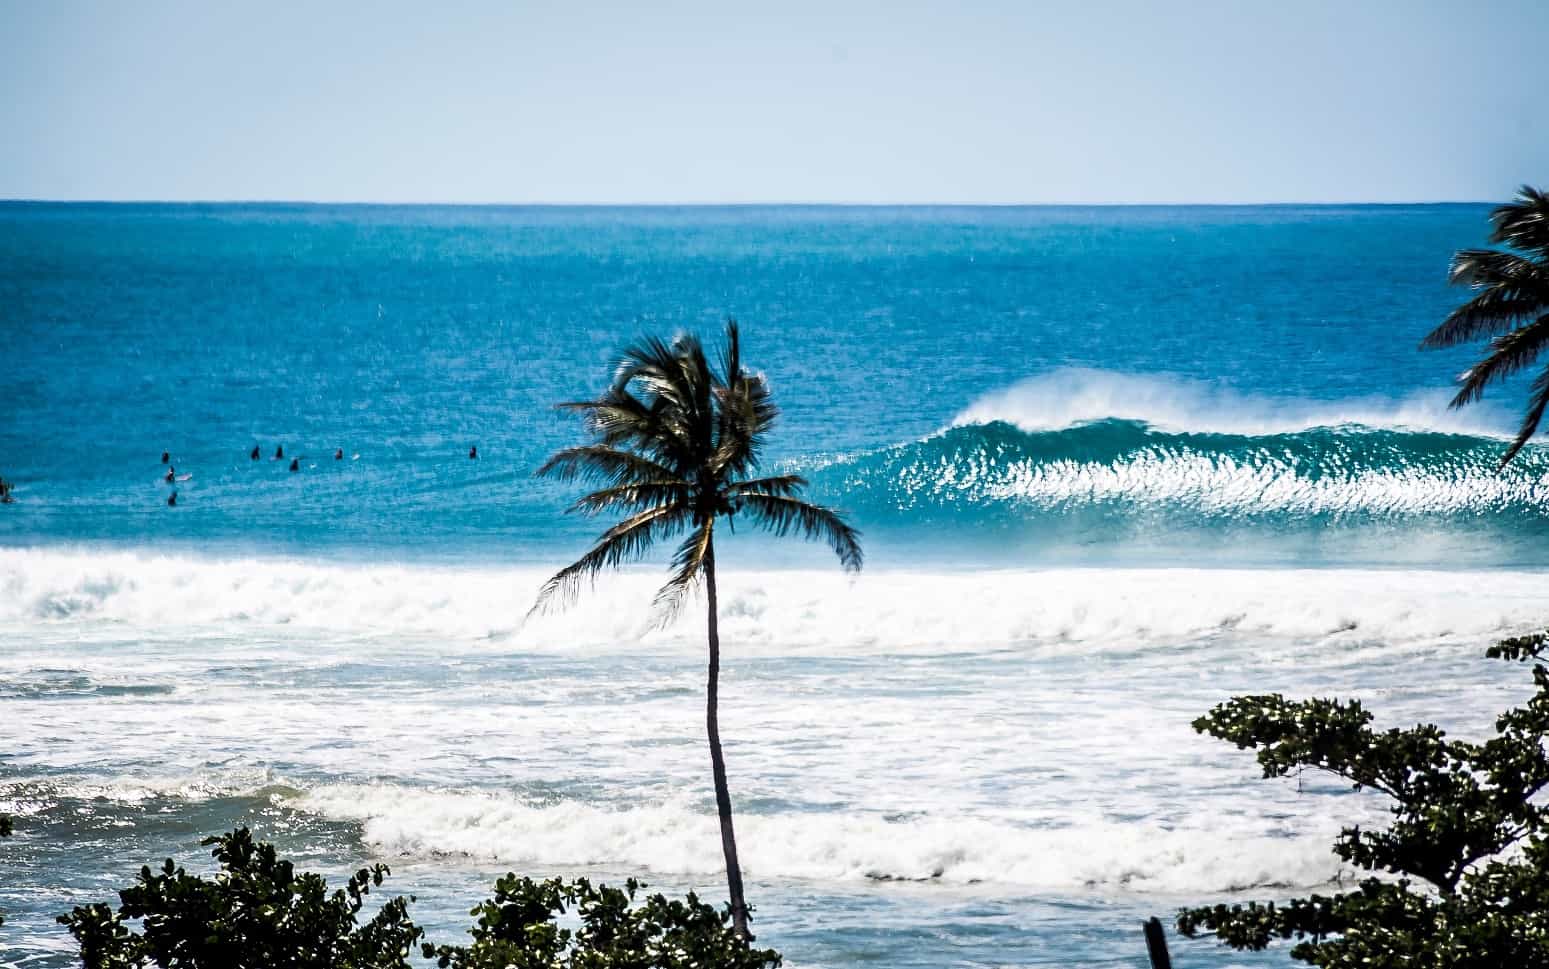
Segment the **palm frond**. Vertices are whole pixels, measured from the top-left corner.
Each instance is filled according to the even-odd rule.
[[[675,365],[673,344],[685,338],[680,335],[671,344],[660,337],[648,336],[629,346],[622,353],[620,362],[616,367],[612,386],[614,391],[623,391],[633,382],[642,376],[660,378],[674,370]]]
[[[1462,250],[1454,257],[1449,276],[1451,282],[1481,290],[1477,295],[1453,312],[1421,342],[1421,348],[1428,349],[1447,347],[1506,332],[1549,308],[1549,268],[1516,254],[1495,250]]]
[[[691,490],[686,483],[676,480],[631,482],[603,488],[578,498],[566,511],[572,513],[580,513],[593,516],[609,510],[630,513],[676,504],[688,505]]]
[[[673,505],[650,509],[630,517],[607,530],[585,555],[550,578],[542,587],[528,616],[542,611],[556,599],[564,603],[572,602],[582,581],[594,577],[603,570],[643,554],[658,540],[679,533],[689,522],[691,510],[684,506]]]
[[[1495,208],[1490,217],[1495,227],[1490,241],[1507,244],[1516,248],[1549,255],[1549,194],[1530,186],[1525,185],[1520,188],[1515,200]]]
[[[726,328],[726,339],[722,349],[721,360],[721,368],[722,382],[726,384],[730,383],[734,376],[743,373],[740,349],[740,328],[735,318],[728,318]]]
[[[562,481],[587,480],[608,482],[612,485],[654,483],[687,485],[664,466],[640,454],[603,444],[594,444],[563,449],[555,453],[534,473],[538,476],[552,476]]]
[[[1518,434],[1502,458],[1500,463],[1503,467],[1515,457],[1535,434],[1546,410],[1549,406],[1549,369],[1545,369],[1534,381],[1532,385],[1529,406],[1519,427]]]
[[[713,446],[714,421],[711,402],[715,381],[700,340],[691,334],[678,334],[670,344],[658,338],[648,338],[627,349],[615,375],[612,393],[628,395],[631,389],[640,395],[642,404],[653,414],[661,427],[673,430],[687,462],[700,462]]]
[[[807,486],[807,480],[799,475],[789,474],[756,479],[746,479],[733,482],[727,489],[727,495],[732,498],[750,495],[792,496]]]
[[[1489,353],[1478,363],[1460,376],[1461,387],[1449,406],[1456,408],[1478,400],[1488,385],[1517,373],[1534,362],[1549,342],[1549,313],[1529,324],[1491,340]]]
[[[808,540],[823,541],[830,545],[847,571],[860,571],[864,556],[859,543],[859,533],[834,511],[792,497],[769,494],[749,494],[741,497],[742,509],[756,524],[781,537],[795,531]]]
[[[588,428],[597,438],[599,443],[614,447],[638,450],[665,464],[683,468],[696,460],[696,448],[682,422],[676,419],[672,409],[655,400],[648,404],[625,390],[611,389],[595,400],[564,403],[558,408],[581,414]]]
[[[676,618],[688,593],[696,587],[711,551],[714,519],[701,523],[684,541],[673,554],[671,578],[660,588],[653,601],[653,613],[658,627],[666,626]]]
[[[739,332],[735,320],[729,320],[727,330],[727,341],[722,358],[722,372],[716,391],[718,410],[717,445],[710,464],[714,471],[735,476],[748,474],[757,468],[765,437],[772,428],[779,414],[765,378],[742,367]]]

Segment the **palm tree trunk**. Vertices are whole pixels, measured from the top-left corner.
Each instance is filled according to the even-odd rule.
[[[708,596],[708,633],[709,657],[707,695],[707,731],[712,761],[713,775],[734,928],[739,935],[750,941],[754,938],[748,928],[748,910],[744,899],[743,886],[734,833],[731,804],[718,728],[718,694],[719,660],[718,609],[712,539],[707,545],[704,564]]]

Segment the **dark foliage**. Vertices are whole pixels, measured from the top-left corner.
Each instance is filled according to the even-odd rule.
[[[755,950],[732,927],[730,909],[718,912],[691,893],[681,902],[654,893],[635,905],[639,883],[631,879],[623,889],[595,886],[585,879],[536,881],[510,874],[496,882],[494,896],[473,909],[472,945],[432,946],[408,916],[409,897],[385,901],[369,921],[359,919],[371,889],[380,886],[389,870],[383,864],[355,872],[343,889],[330,892],[320,875],[300,871],[244,829],[206,840],[220,868],[211,878],[191,876],[168,860],[158,871],[142,867],[136,884],[121,891],[118,910],[102,903],[79,907],[59,919],[78,940],[86,969],[394,969],[424,964],[411,953],[455,969],[777,969],[782,959],[774,950]],[[579,927],[560,927],[559,918],[573,913]]]
[[[1489,241],[1515,250],[1473,249],[1457,252],[1451,265],[1450,282],[1471,287],[1478,293],[1451,314],[1421,342],[1423,348],[1449,347],[1488,338],[1489,350],[1479,362],[1459,377],[1461,386],[1451,405],[1457,407],[1480,399],[1487,386],[1533,365],[1549,342],[1549,194],[1525,185],[1513,201],[1495,209],[1490,216],[1495,228]],[[1503,458],[1503,464],[1513,458],[1536,431],[1549,404],[1549,369],[1545,369],[1533,382],[1528,405],[1517,436]]]
[[[719,912],[690,893],[683,902],[654,893],[634,907],[635,894],[642,886],[631,878],[623,889],[592,885],[587,879],[536,881],[509,874],[497,882],[494,896],[471,911],[478,921],[470,931],[474,941],[468,946],[424,946],[426,957],[434,957],[442,969],[762,969],[781,966],[781,957],[775,951],[754,949],[732,928],[730,908]],[[576,929],[559,927],[557,918],[572,910],[580,921]]]
[[[78,940],[84,965],[90,969],[126,969],[155,966],[170,969],[391,969],[409,966],[408,955],[424,934],[407,916],[408,899],[394,898],[383,904],[374,917],[362,924],[358,917],[373,886],[380,886],[388,870],[383,864],[356,872],[341,890],[329,892],[322,876],[296,871],[290,861],[278,858],[274,846],[255,842],[246,828],[206,841],[221,870],[211,878],[191,876],[168,859],[159,871],[142,867],[137,884],[121,891],[118,911],[102,903],[79,907],[59,919]]]
[[[1361,703],[1321,699],[1289,701],[1278,695],[1236,697],[1193,723],[1195,729],[1256,751],[1266,778],[1311,768],[1327,772],[1392,798],[1392,823],[1382,830],[1345,829],[1333,847],[1340,859],[1372,874],[1349,891],[1289,901],[1186,909],[1179,914],[1178,930],[1188,936],[1211,933],[1235,949],[1262,950],[1274,939],[1296,939],[1292,957],[1314,965],[1342,969],[1549,969],[1549,808],[1540,796],[1549,784],[1549,669],[1535,661],[1531,672],[1537,692],[1523,705],[1498,716],[1493,737],[1482,743],[1453,740],[1432,724],[1377,732]],[[1505,640],[1488,651],[1489,657],[1513,661],[1538,660],[1549,645],[1549,633]]]
[[[544,584],[535,609],[572,599],[583,581],[648,551],[658,541],[689,533],[674,554],[672,575],[656,599],[663,619],[671,617],[713,562],[712,535],[718,520],[735,518],[782,536],[791,533],[830,544],[846,569],[858,570],[863,562],[858,533],[835,512],[797,498],[808,482],[797,474],[755,478],[765,440],[779,413],[763,376],[742,365],[738,324],[731,320],[719,369],[712,364],[698,337],[683,333],[670,342],[651,337],[625,350],[610,387],[596,399],[559,405],[581,416],[594,441],[554,453],[536,473],[565,480],[584,480],[600,487],[572,504],[569,511],[594,516],[610,512],[625,516],[598,538],[590,551]]]

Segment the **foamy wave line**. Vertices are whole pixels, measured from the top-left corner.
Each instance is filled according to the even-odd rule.
[[[1474,642],[1541,624],[1546,600],[1540,573],[1492,571],[1484,582],[1467,579],[1468,573],[1372,570],[1070,569],[1014,571],[875,572],[852,578],[833,571],[726,572],[721,583],[722,636],[743,653],[950,651],[1019,645],[1072,652],[1188,641],[1229,631],[1271,638],[1311,640],[1332,635],[1393,644],[1450,638]],[[160,636],[189,632],[218,635],[260,627],[279,637],[311,631],[452,641],[504,650],[702,649],[702,630],[692,614],[665,630],[650,625],[650,601],[663,576],[652,568],[602,578],[572,609],[522,622],[533,593],[548,573],[533,569],[344,565],[257,559],[209,560],[129,554],[0,549],[0,621],[13,636],[46,637],[49,633]]]
[[[1307,886],[1326,883],[1340,871],[1328,848],[1333,830],[1293,837],[1210,825],[1174,828],[1151,823],[1042,827],[967,817],[891,820],[872,813],[744,814],[738,816],[739,850],[746,872],[753,877],[848,881],[890,879],[1012,885],[1035,889],[1097,888],[1163,892],[1226,891],[1273,885]],[[391,785],[334,785],[313,790],[293,805],[333,819],[361,822],[365,840],[381,852],[411,855],[458,855],[499,864],[639,870],[686,876],[714,876],[723,871],[716,818],[673,802],[614,810],[573,802],[534,806],[486,792],[429,791]]]
[[[1268,453],[1239,457],[1195,453],[1156,447],[1109,464],[1069,459],[1000,461],[987,454],[955,455],[952,460],[918,461],[898,470],[897,490],[907,501],[927,496],[975,501],[1015,501],[1046,507],[1078,506],[1121,502],[1128,507],[1236,518],[1271,515],[1397,518],[1419,516],[1475,516],[1508,508],[1537,509],[1549,516],[1549,480],[1504,477],[1488,466],[1441,468],[1402,467],[1362,471],[1339,477],[1310,477],[1299,471],[1297,462]]]
[[[1419,430],[1493,437],[1506,437],[1500,417],[1487,406],[1459,412],[1446,407],[1450,395],[1441,389],[1398,400],[1370,398],[1331,402],[1268,399],[1239,393],[1215,384],[1184,378],[1125,374],[1086,368],[1064,368],[980,397],[952,419],[951,426],[1005,422],[1027,431],[1057,430],[1104,419],[1135,420],[1166,430],[1264,435],[1346,425]]]

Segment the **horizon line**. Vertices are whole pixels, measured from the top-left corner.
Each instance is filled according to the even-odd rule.
[[[406,201],[257,198],[199,199],[28,198],[0,196],[0,205],[135,205],[200,206],[235,205],[315,206],[481,208],[921,208],[1185,208],[1304,207],[1392,206],[1396,207],[1499,204],[1499,199],[1345,200],[1216,201],[1028,201],[1006,202],[966,201],[804,201],[776,200],[732,201],[456,201],[410,200]]]

